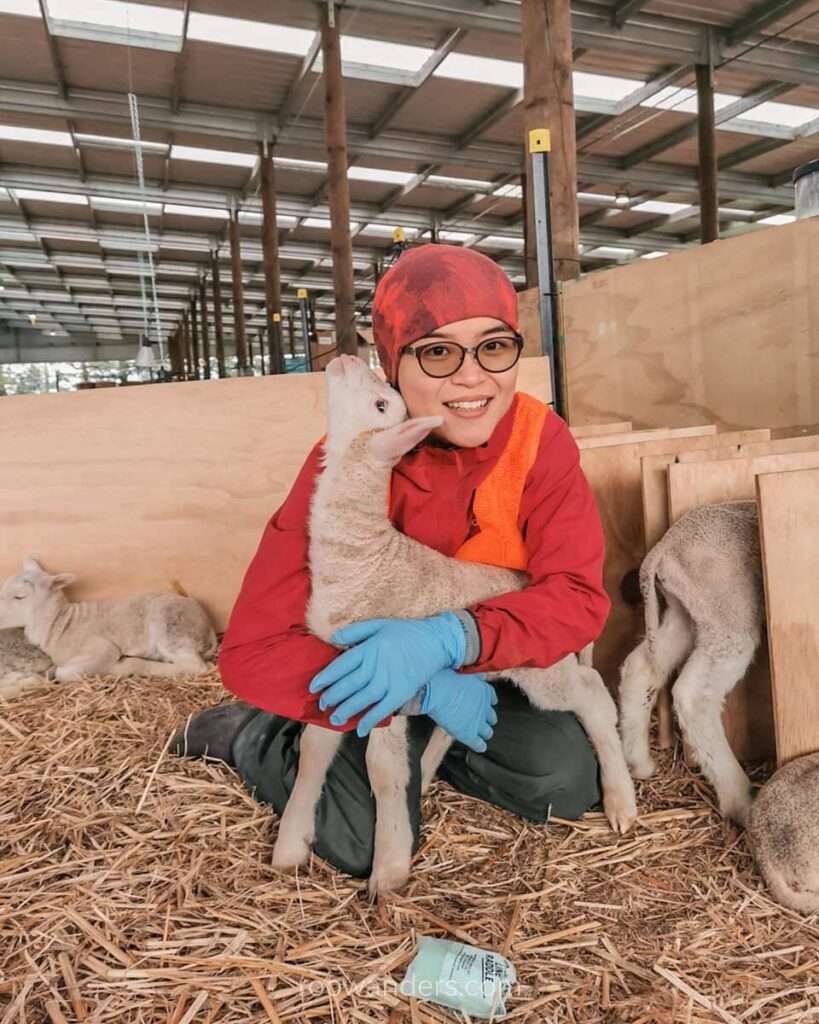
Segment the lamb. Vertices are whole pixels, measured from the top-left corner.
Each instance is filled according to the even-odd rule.
[[[66,573],[50,574],[31,556],[24,560],[22,572],[6,581],[0,588],[0,628],[24,627],[26,639],[43,650],[55,663],[54,677],[60,682],[75,681],[86,675],[139,675],[160,676],[195,674],[207,670],[205,659],[216,651],[216,636],[204,611],[194,599],[173,593],[147,594],[125,599],[71,602],[63,592],[77,577]]]
[[[819,913],[819,753],[813,753],[795,759],[781,767],[762,787],[752,805],[748,823],[747,838],[751,851],[771,893],[778,902],[803,914]]]
[[[672,691],[675,710],[685,737],[709,782],[716,788],[721,813],[744,826],[751,806],[751,783],[728,745],[721,719],[723,701],[750,666],[761,639],[765,613],[757,509],[754,501],[740,501],[696,508],[676,522],[645,558],[640,569],[640,587],[645,607],[646,637],[623,662],[620,687],[621,735],[627,761],[635,778],[650,778],[655,766],[649,751],[649,723],[653,704],[674,670],[682,665]],[[657,587],[662,591],[667,607],[661,619]]]
[[[398,393],[382,382],[355,357],[341,356],[327,365],[328,437],[325,446],[325,465],[313,497],[309,522],[312,589],[306,617],[308,627],[328,643],[335,630],[354,621],[376,617],[425,617],[525,587],[527,574],[449,558],[403,535],[391,525],[387,513],[391,468],[442,421],[437,416],[405,421],[406,409]],[[511,678],[538,708],[576,711],[600,758],[605,811],[613,828],[624,833],[636,818],[634,791],[617,734],[615,705],[598,674],[571,656],[549,669],[520,669],[491,673],[489,678]],[[401,887],[409,874],[412,838],[403,795],[409,776],[405,718],[395,716],[390,726],[371,732],[365,759],[378,811],[370,892],[375,895]],[[302,737],[299,773],[281,821],[273,859],[274,866],[284,869],[305,863],[314,834],[315,809],[324,778],[340,741],[340,734],[308,724]],[[423,786],[427,787],[452,740],[438,728],[430,741],[422,762]]]
[[[0,629],[0,700],[16,697],[27,691],[41,688],[48,683],[47,674],[52,667],[52,662],[48,655],[26,640],[23,629]]]

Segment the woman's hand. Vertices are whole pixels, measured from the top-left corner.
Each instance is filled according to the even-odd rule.
[[[341,725],[367,708],[371,709],[358,725],[357,734],[364,737],[376,724],[394,713],[409,700],[441,669],[460,667],[467,652],[464,629],[458,617],[450,611],[425,619],[374,619],[357,623],[336,632],[332,638],[334,643],[354,646],[340,655],[312,679],[309,688],[311,693],[323,693],[318,705],[323,709],[335,707],[329,721],[334,725]]]
[[[479,753],[485,752],[498,718],[493,706],[497,703],[497,695],[494,688],[482,674],[463,675],[448,669],[441,671],[431,678],[425,689],[421,704],[421,713],[429,716],[452,737]]]

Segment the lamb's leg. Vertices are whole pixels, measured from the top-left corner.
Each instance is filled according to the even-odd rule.
[[[612,828],[624,834],[636,820],[637,812],[634,788],[624,757],[617,729],[617,709],[600,675],[593,669],[581,666],[573,659],[548,670],[514,670],[505,672],[528,696],[533,705],[544,710],[572,711],[583,726],[595,750],[600,763],[604,810]]]
[[[453,741],[452,737],[443,729],[436,726],[423,753],[421,761],[421,793],[424,794],[435,777],[438,769]]]
[[[375,729],[370,733],[366,754],[367,770],[376,805],[376,817],[373,864],[369,882],[369,891],[372,898],[400,889],[409,878],[413,840],[407,800],[410,780],[410,769],[406,718],[396,715],[388,727]]]
[[[294,785],[279,824],[278,836],[273,850],[272,867],[286,872],[307,862],[315,835],[315,820],[316,810],[326,776],[340,744],[343,734],[317,726],[308,724],[301,733],[298,769]]]
[[[675,710],[686,740],[693,749],[703,773],[716,790],[722,814],[742,825],[746,823],[751,804],[751,783],[728,744],[721,718],[725,697],[744,675],[753,657],[756,644],[750,639],[740,642],[731,653],[719,656],[697,646],[686,662],[672,691]]]
[[[651,757],[649,742],[651,713],[659,693],[667,684],[672,672],[682,663],[692,646],[693,634],[690,620],[679,600],[668,594],[668,605],[650,651],[647,639],[643,640],[629,655],[622,666],[619,692],[620,714],[620,731],[626,760],[634,777],[643,779],[651,777],[656,765]]]
[[[88,640],[77,654],[57,666],[54,673],[56,679],[60,682],[80,681],[84,676],[110,675],[121,654],[118,647],[112,642],[102,637],[95,637]]]

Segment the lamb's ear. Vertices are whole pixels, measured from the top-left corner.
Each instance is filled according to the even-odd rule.
[[[23,572],[43,572],[44,570],[35,556],[30,554],[23,559]]]
[[[50,578],[50,589],[55,590],[63,589],[71,585],[77,578],[76,574],[66,573],[61,573],[55,575]]]
[[[385,461],[396,461],[422,441],[434,428],[440,426],[443,422],[443,417],[433,416],[406,420],[396,426],[379,431],[370,440],[371,451]]]

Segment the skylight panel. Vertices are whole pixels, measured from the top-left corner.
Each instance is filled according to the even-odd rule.
[[[0,125],[0,140],[28,142],[51,145],[72,146],[70,133],[17,126]]]
[[[402,71],[418,72],[432,53],[431,49],[367,38],[341,35],[341,59],[346,62],[374,65]]]
[[[229,215],[227,209],[215,208],[208,208],[193,206],[165,203],[164,208],[165,214],[195,217],[202,217],[225,220],[229,219]]]
[[[631,207],[636,212],[651,213],[663,215],[672,215],[691,208],[690,204],[670,202],[654,200],[649,200]]]
[[[497,197],[512,198],[522,198],[523,195],[522,186],[509,183],[497,189],[492,194]]]
[[[632,257],[636,254],[636,250],[624,247],[603,245],[588,251],[585,255],[617,259],[624,259]]]
[[[413,173],[384,169],[352,166],[348,170],[348,179],[355,180],[400,185],[404,185],[414,177]]]
[[[647,253],[641,254],[641,259],[651,260],[670,255],[667,251],[656,250]]]
[[[759,220],[758,223],[762,224],[779,226],[795,222],[796,218],[794,215],[788,214],[776,214]]]
[[[814,120],[819,118],[819,109],[791,104],[772,102],[765,102],[737,116],[737,120],[744,120],[765,123],[783,127],[798,128]]]
[[[82,195],[22,188],[14,188],[14,193],[18,200],[25,200],[51,202],[78,205],[87,205],[87,201],[86,197]]]
[[[107,210],[134,213],[146,212],[150,215],[160,215],[162,208],[162,204],[154,202],[142,202],[138,200],[100,196],[90,196],[90,200],[92,207]]]
[[[489,181],[439,175],[430,175],[427,179],[427,183],[431,185],[441,185],[480,191],[490,191],[493,184]]]
[[[172,145],[169,158],[175,159],[209,163],[227,166],[237,166],[251,168],[255,166],[257,157],[253,154],[186,146]]]
[[[477,242],[478,246],[488,246],[492,247],[517,249],[523,246],[523,239],[504,236],[494,236],[490,235]]]
[[[48,11],[50,20],[70,22],[128,31],[177,36],[181,35],[183,20],[182,10],[139,3],[127,3],[120,0],[48,0]]]
[[[644,81],[576,71],[572,73],[575,96],[606,100],[614,102],[621,100],[646,84]]]
[[[315,35],[314,31],[269,23],[194,12],[190,12],[187,35],[188,39],[286,54],[303,57],[307,54]]]
[[[83,133],[75,133],[74,138],[77,143],[86,146],[102,148],[119,148],[133,150],[137,147],[134,139],[119,137],[105,136]],[[143,153],[150,154],[165,155],[169,148],[168,144],[143,140],[138,144]]]
[[[41,13],[39,7],[38,0],[0,0],[0,13],[34,17],[40,17]]]
[[[481,57],[458,53],[449,53],[433,74],[437,76],[494,85],[516,88],[523,88],[523,65],[519,62],[503,60],[497,58]]]
[[[470,241],[476,237],[475,234],[471,233],[458,231],[443,230],[439,232],[439,236],[442,240],[450,242],[463,243]]]

